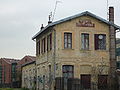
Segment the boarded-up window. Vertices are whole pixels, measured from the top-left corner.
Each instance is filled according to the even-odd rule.
[[[98,75],[98,89],[102,89],[100,90],[105,89],[107,89],[108,85],[107,86],[107,81],[108,75]]]
[[[52,49],[52,33],[48,35],[47,38],[47,51],[53,50]]]
[[[106,50],[106,35],[104,34],[96,34],[94,35],[95,41],[94,40],[95,43],[95,50]]]
[[[90,89],[91,87],[91,75],[87,74],[82,74],[81,77],[81,84],[84,89]]]
[[[70,49],[72,48],[72,33],[64,33],[64,48],[67,49],[67,48]]]
[[[81,36],[81,43],[82,49],[87,50],[89,49],[89,34],[85,33],[82,33]]]

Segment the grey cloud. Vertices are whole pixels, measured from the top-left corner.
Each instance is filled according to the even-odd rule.
[[[54,9],[55,3],[56,0],[0,0],[0,43],[1,41],[0,50],[0,57],[16,57],[21,58],[25,55],[28,54],[35,55],[35,42],[31,40],[32,36],[38,32],[41,24],[47,25],[48,15]],[[65,17],[70,16],[75,14],[80,13],[87,10],[92,12],[95,14],[104,18],[106,18],[106,12],[107,14],[106,5],[106,0],[60,0],[63,2],[58,4],[55,16],[55,21]],[[118,3],[113,0],[112,0],[108,3],[115,6],[115,21],[116,21],[119,26],[120,24],[120,16],[118,12],[120,11],[120,8]],[[119,35],[120,34],[116,35],[119,36]],[[120,3],[119,0],[118,2]]]

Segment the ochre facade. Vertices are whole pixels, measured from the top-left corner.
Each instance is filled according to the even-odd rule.
[[[73,73],[75,78],[81,79],[81,75],[90,75],[91,79],[90,78],[91,84],[90,88],[91,87],[92,89],[93,85],[92,83],[98,83],[98,75],[109,75],[109,66],[110,61],[109,50],[109,25],[105,23],[90,16],[82,16],[70,20],[68,21],[63,22],[52,27],[52,29],[49,28],[46,33],[44,33],[36,38],[36,42],[38,42],[40,39],[40,49],[41,47],[42,39],[48,37],[46,36],[52,33],[52,50],[49,51],[48,52],[46,47],[45,53],[41,53],[39,54],[41,55],[37,55],[36,65],[37,73],[37,88],[38,90],[42,90],[44,88],[46,90],[50,89],[53,90],[55,86],[55,81],[53,80],[57,77],[63,77],[63,66],[66,65],[72,65],[74,68]],[[106,36],[106,49],[104,50],[95,50],[95,34],[105,34]],[[86,33],[89,34],[89,49],[85,50],[81,49],[82,45],[81,47],[82,40],[81,42],[81,35],[82,33]],[[66,33],[72,33],[72,48],[68,49],[65,49],[64,46],[64,33],[68,32]],[[90,20],[94,25],[94,27],[87,26],[81,27],[77,26],[76,23],[79,23],[80,20]],[[46,40],[46,44],[45,44],[47,48],[47,38]],[[96,88],[98,87],[96,86],[95,86]],[[41,52],[41,48],[40,51]]]
[[[26,88],[33,89],[36,87],[36,77],[35,79],[36,75],[36,70],[35,61],[31,61],[33,62],[30,62],[22,66],[22,88]]]

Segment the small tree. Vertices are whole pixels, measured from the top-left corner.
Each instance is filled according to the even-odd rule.
[[[98,87],[101,89],[102,88],[106,88],[106,85],[104,85],[105,79],[105,77],[102,77],[103,74],[107,72],[104,71],[106,70],[106,66],[107,66],[104,60],[103,61],[103,56],[101,60],[101,61],[98,66],[93,66],[92,69],[92,77],[93,75],[92,88],[93,90],[97,90],[99,82],[98,84],[98,78],[101,76],[101,78],[103,78],[101,83],[101,87]],[[104,86],[105,87],[103,87],[103,86]],[[104,89],[102,89],[102,90],[103,90]]]

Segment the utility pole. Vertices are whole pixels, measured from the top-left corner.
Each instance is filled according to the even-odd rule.
[[[54,87],[55,85],[55,80],[56,68],[56,32],[54,28],[53,27],[54,37],[54,52],[53,59],[54,57],[53,61],[54,59],[53,63],[54,67],[53,65],[54,68],[53,79]]]

